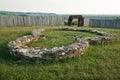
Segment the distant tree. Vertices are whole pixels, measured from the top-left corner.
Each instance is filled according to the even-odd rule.
[[[120,17],[117,17],[113,20],[120,20]]]
[[[75,26],[78,24],[78,21],[74,20],[76,21],[72,21],[72,25]],[[68,25],[68,22],[66,21],[64,21],[64,25]]]

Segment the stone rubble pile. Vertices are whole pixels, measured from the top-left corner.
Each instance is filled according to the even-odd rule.
[[[61,29],[57,29],[55,30],[69,31],[76,31],[85,32],[94,33],[98,35],[99,35],[101,36],[93,37],[87,37],[78,39],[78,40],[82,40],[83,39],[89,42],[89,44],[93,45],[98,44],[105,44],[110,42],[116,39],[118,37],[114,34],[112,34],[100,31],[95,30],[83,29],[69,28],[59,28]]]
[[[11,54],[15,56],[20,58],[31,59],[56,59],[56,58],[58,59],[68,57],[72,57],[78,54],[83,54],[86,49],[89,45],[90,44],[94,45],[97,44],[103,44],[108,43],[114,40],[115,38],[116,40],[116,35],[112,34],[108,34],[108,33],[95,30],[80,29],[70,28],[59,28],[61,29],[56,29],[54,30],[70,31],[80,31],[84,32],[95,33],[101,36],[95,37],[91,37],[79,38],[79,37],[75,39],[75,42],[66,46],[58,47],[54,47],[51,49],[41,48],[37,47],[35,48],[26,46],[26,44],[30,43],[32,41],[43,39],[45,39],[45,36],[40,33],[46,30],[45,29],[41,29],[33,30],[31,33],[31,35],[29,35],[18,38],[14,41],[9,42],[8,45],[8,46],[10,53]]]

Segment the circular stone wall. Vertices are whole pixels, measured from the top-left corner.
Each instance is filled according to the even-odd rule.
[[[8,47],[11,55],[13,55],[17,57],[28,59],[38,59],[36,60],[41,59],[54,59],[59,58],[57,59],[68,57],[74,56],[78,54],[83,54],[86,49],[86,47],[87,49],[90,43],[90,45],[103,44],[108,43],[114,40],[115,38],[116,40],[116,35],[107,33],[105,32],[94,30],[81,29],[71,28],[58,28],[60,29],[56,29],[54,30],[70,31],[79,31],[93,33],[100,35],[97,37],[89,37],[81,38],[77,37],[74,42],[75,43],[70,44],[66,46],[57,47],[53,47],[52,49],[41,48],[37,47],[35,48],[26,46],[26,44],[31,43],[29,42],[38,40],[42,39],[45,39],[45,36],[40,33],[43,31],[45,31],[45,29],[41,29],[33,30],[31,33],[31,35],[24,36],[16,39],[15,41],[11,41],[8,43]]]

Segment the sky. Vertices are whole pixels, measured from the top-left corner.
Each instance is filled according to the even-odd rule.
[[[120,0],[0,0],[0,10],[3,11],[9,11],[24,12],[46,12],[51,13],[66,14],[120,14]]]

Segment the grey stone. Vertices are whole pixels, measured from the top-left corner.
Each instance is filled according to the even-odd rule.
[[[63,58],[67,56],[74,56],[78,54],[83,54],[85,50],[89,47],[89,44],[94,45],[99,44],[103,44],[108,43],[116,39],[118,37],[114,34],[110,34],[105,32],[94,30],[81,29],[69,28],[61,28],[57,29],[54,30],[74,31],[80,31],[92,33],[95,33],[101,36],[95,37],[83,37],[85,38],[77,37],[75,40],[75,42],[66,46],[58,47],[54,47],[51,49],[41,48],[37,47],[35,48],[26,46],[26,44],[30,43],[32,41],[38,40],[45,39],[45,36],[40,33],[46,29],[41,29],[33,30],[31,33],[31,35],[24,36],[16,39],[15,41],[11,41],[8,43],[8,47],[11,55],[13,55],[18,57],[22,57],[26,59],[32,58],[41,59],[53,59],[57,58],[59,59]]]

